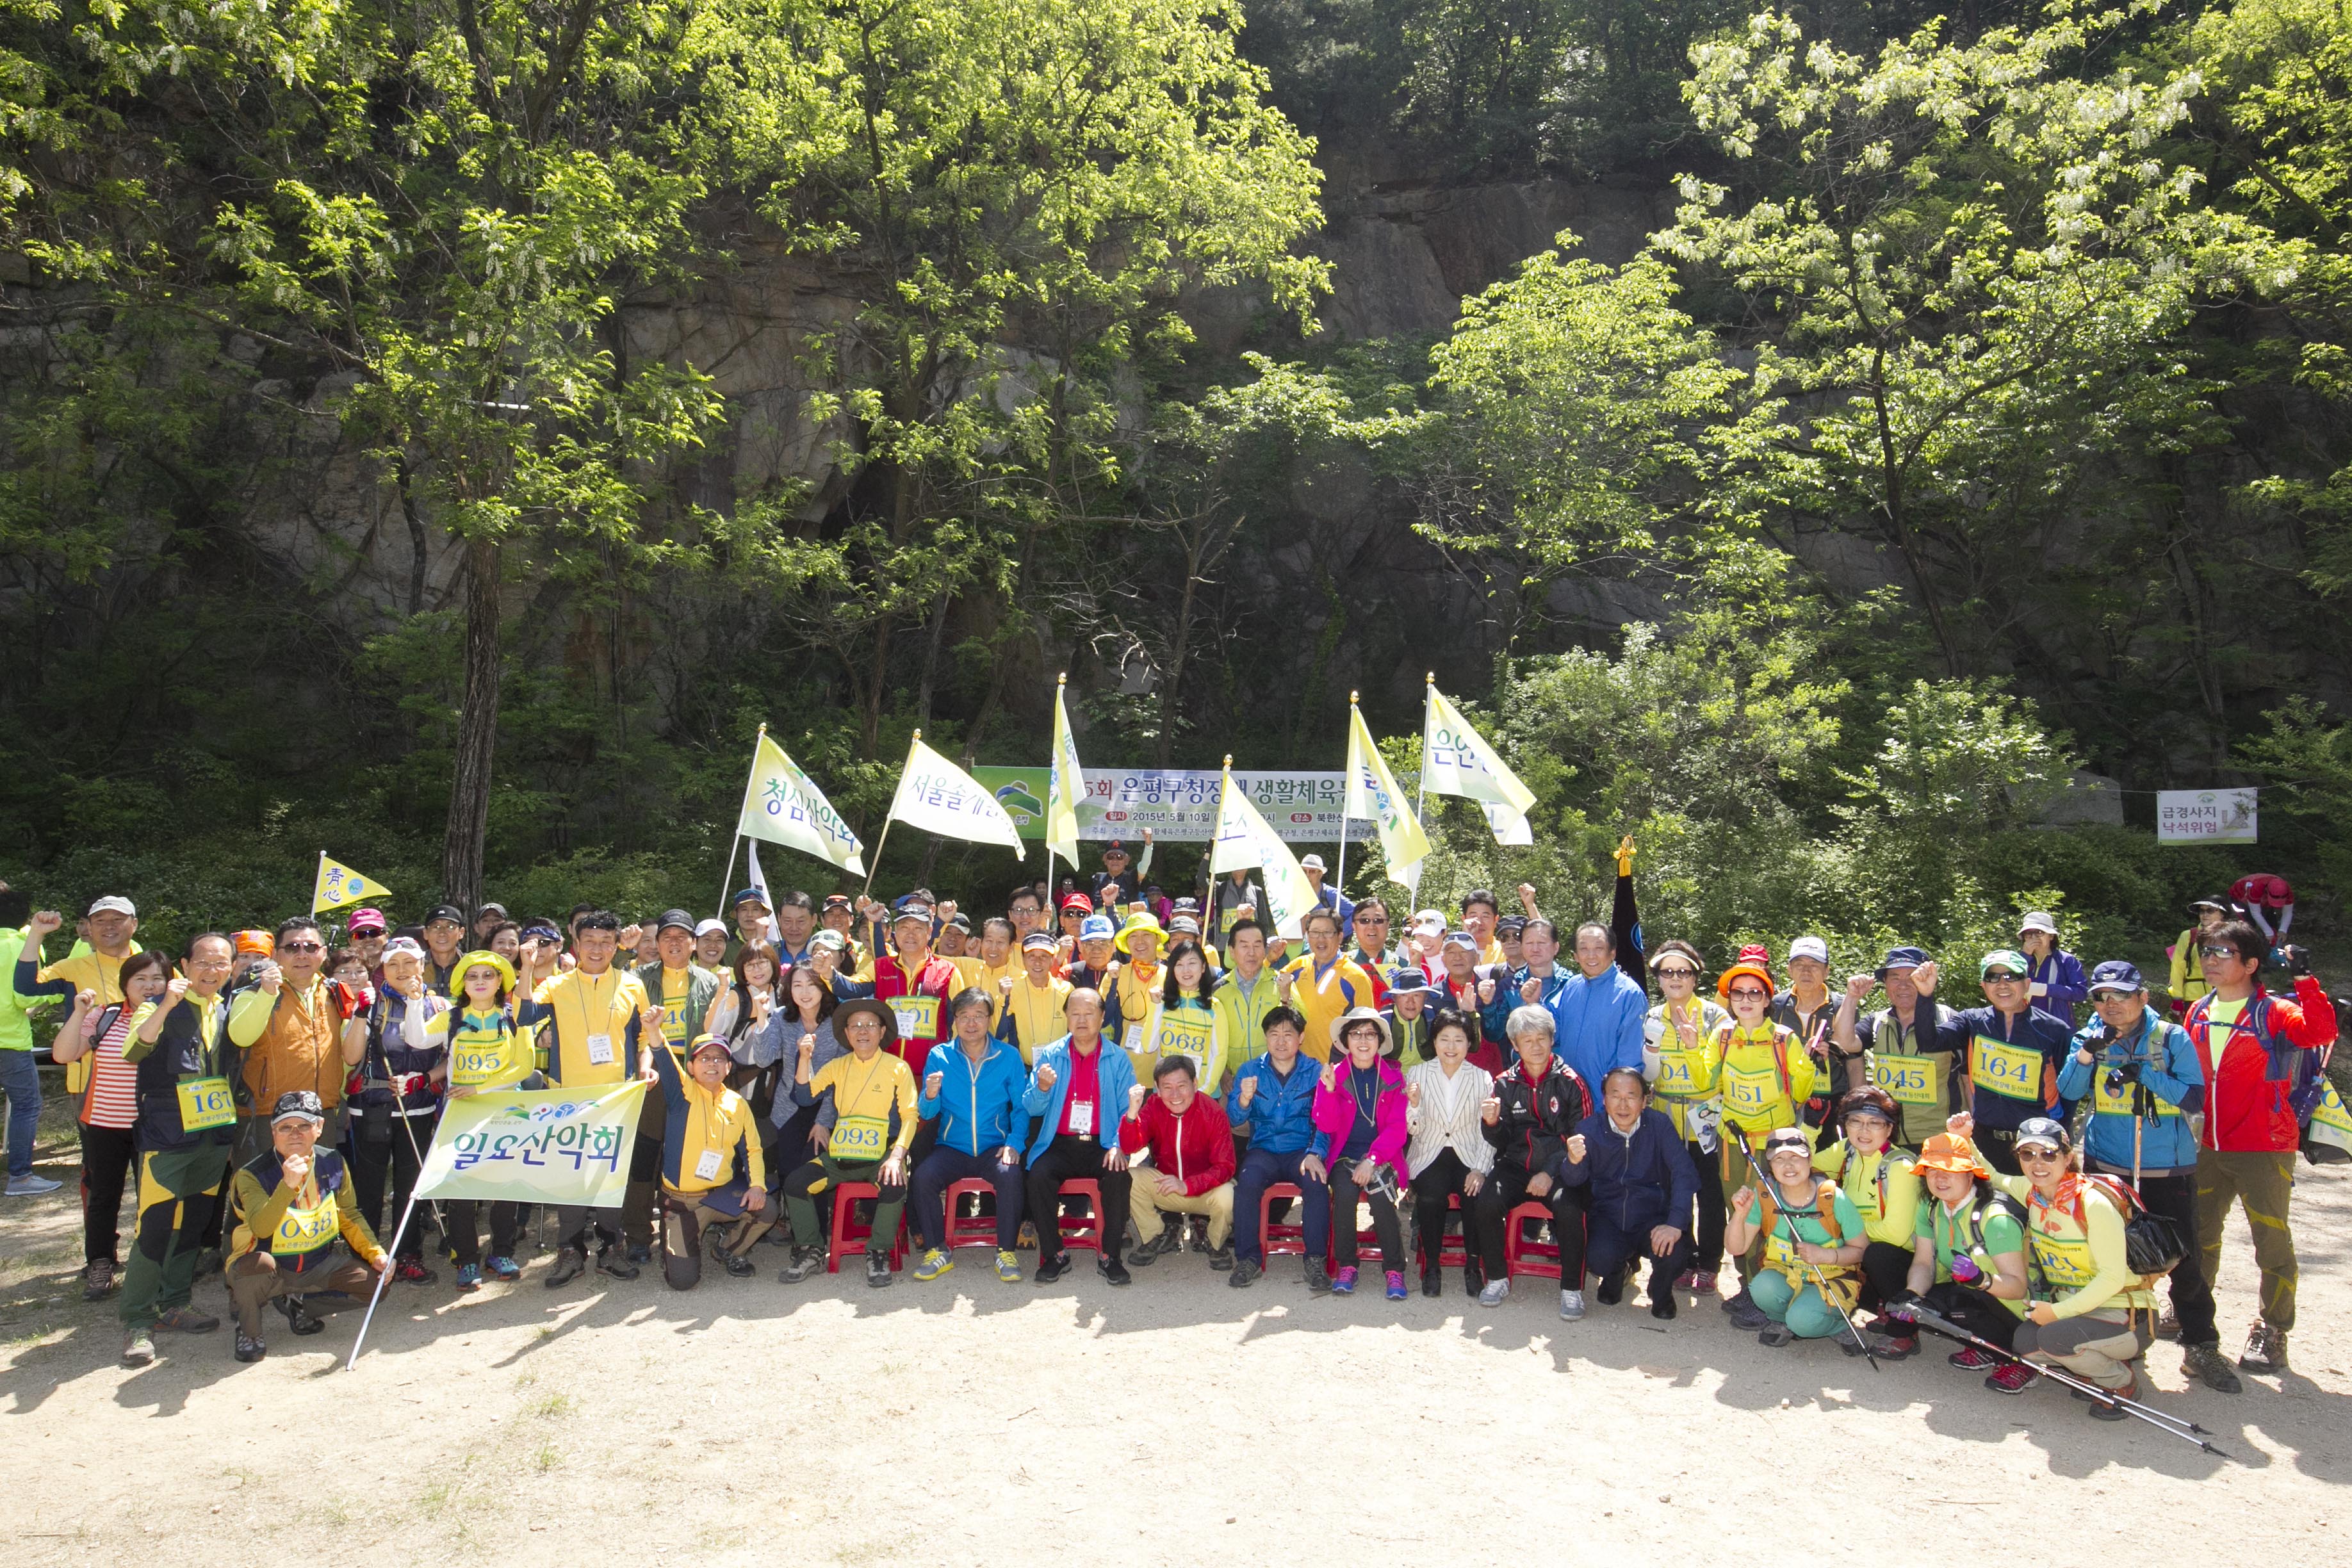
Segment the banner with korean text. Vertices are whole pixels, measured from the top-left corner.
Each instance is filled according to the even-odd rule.
[[[1085,769],[1086,795],[1076,803],[1077,837],[1085,841],[1137,840],[1148,826],[1160,843],[1206,842],[1213,838],[1222,774],[1219,769]],[[1339,841],[1347,774],[1343,772],[1236,770],[1233,779],[1284,842],[1334,845]],[[995,796],[1025,840],[1045,837],[1048,766],[1031,767],[977,765],[971,777]],[[1360,843],[1374,837],[1374,823],[1360,816],[1347,822],[1349,840]]]
[[[572,1090],[482,1092],[448,1100],[422,1167],[415,1190],[420,1196],[608,1207],[619,1206],[627,1184],[628,1165],[646,1086],[640,1079]]]

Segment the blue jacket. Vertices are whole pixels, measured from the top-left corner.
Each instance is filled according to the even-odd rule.
[[[1225,1099],[1228,1119],[1236,1135],[1246,1132],[1250,1148],[1283,1155],[1307,1151],[1316,1135],[1310,1118],[1319,1075],[1318,1064],[1302,1053],[1296,1059],[1286,1079],[1276,1069],[1268,1054],[1261,1054],[1242,1065]],[[1257,1087],[1248,1110],[1242,1110],[1240,1090],[1243,1081],[1255,1079]]]
[[[974,1155],[1010,1145],[1018,1150],[1027,1142],[1027,1114],[1024,1108],[1028,1084],[1026,1070],[1017,1051],[992,1038],[976,1074],[960,1045],[952,1037],[932,1047],[918,1085],[926,1085],[932,1072],[942,1076],[941,1093],[936,1098],[923,1092],[918,1100],[918,1116],[924,1120],[939,1119],[936,1143]]]
[[[1054,1141],[1067,1097],[1071,1058],[1070,1037],[1066,1036],[1035,1052],[1022,1109],[1035,1120],[1028,1156],[1031,1162],[1042,1155]],[[1137,1083],[1129,1056],[1106,1035],[1097,1048],[1098,1100],[1094,1140],[1107,1149],[1118,1147],[1117,1125],[1127,1113],[1129,1089]],[[1051,1067],[1055,1079],[1050,1090],[1038,1088],[1038,1074]]]
[[[2026,1120],[2042,1115],[2069,1120],[2061,1105],[2056,1076],[2071,1046],[2073,1029],[2063,1017],[2032,1006],[2012,1024],[1996,1008],[1989,1005],[1954,1010],[1937,1023],[1938,1047],[1962,1052],[1955,1070],[1965,1077],[1970,1069],[1974,1039],[1981,1035],[2010,1046],[2036,1051],[2043,1058],[2042,1085],[2033,1099],[2020,1099],[1969,1082],[1969,1106],[1979,1131],[2012,1131]]]
[[[2051,956],[2031,965],[2030,980],[2045,987],[2043,994],[2032,998],[2032,1005],[2065,1019],[2071,1025],[2079,1021],[2079,1005],[2088,999],[2088,982],[2082,965],[2076,955],[2054,949]]]
[[[2200,1062],[2185,1030],[2150,1007],[2132,1037],[2118,1039],[2100,1018],[2075,1033],[2058,1079],[2059,1094],[2067,1103],[2095,1100],[2083,1138],[2085,1159],[2126,1173],[2133,1168],[2134,1121],[2140,1121],[2140,1170],[2159,1174],[2194,1168],[2199,1152],[2188,1114],[2201,1110],[2205,1096]],[[2142,1121],[2132,1112],[2130,1085],[2124,1085],[2121,1100],[2111,1100],[2101,1089],[2112,1068],[2140,1064],[2139,1084],[2158,1101],[2157,1115]],[[2074,1055],[2076,1049],[2088,1049],[2097,1060],[2086,1066]]]
[[[1555,1175],[1568,1184],[1588,1186],[1590,1211],[1628,1234],[1643,1232],[1664,1223],[1683,1228],[1697,1194],[1698,1175],[1683,1139],[1665,1112],[1644,1109],[1632,1134],[1620,1134],[1603,1110],[1585,1119],[1576,1129],[1587,1144],[1585,1160],[1575,1163],[1563,1154],[1555,1164]]]
[[[1644,1027],[1649,1004],[1645,991],[1613,963],[1596,980],[1577,973],[1550,1005],[1556,1023],[1555,1051],[1597,1093],[1609,1070],[1619,1067],[1642,1068]]]
[[[1509,1056],[1509,1044],[1506,1026],[1509,1013],[1523,1004],[1518,989],[1532,974],[1525,964],[1507,968],[1497,965],[1496,998],[1479,1009],[1479,1021],[1485,1037],[1496,1041]],[[1553,1014],[1557,1039],[1566,1030],[1559,1005],[1571,982],[1582,979],[1580,972],[1571,967],[1564,968],[1556,963],[1550,975],[1544,980],[1541,1005]]]

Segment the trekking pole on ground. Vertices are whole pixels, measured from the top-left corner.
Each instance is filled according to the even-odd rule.
[[[1799,1256],[1813,1275],[1817,1289],[1826,1301],[1836,1309],[1849,1334],[1861,1349],[1874,1373],[1882,1370],[1866,1339],[1863,1338],[1850,1313],[1829,1288],[1820,1268]],[[1760,1163],[1741,1131],[1727,1122],[1727,1126],[1738,1144],[1751,1169],[1764,1184],[1780,1213],[1792,1216],[1791,1226],[1792,1237],[1795,1230],[1793,1218],[1799,1212],[1790,1209],[1768,1167]]]
[[[2196,1444],[2203,1451],[2234,1462],[2234,1458],[2206,1440],[2210,1431],[2197,1423],[2166,1413],[2083,1379],[2063,1369],[2034,1363],[1958,1325],[1916,1300],[1906,1309],[1919,1326],[2011,1363],[2086,1395],[2093,1401],[2137,1418],[2161,1430]]]
[[[356,1362],[373,1318],[394,1268],[394,1259],[388,1249],[366,1311],[355,1336],[354,1342],[344,1370],[349,1371]],[[403,1227],[413,1213],[417,1198],[413,1187],[412,1192],[402,1214]],[[394,1236],[400,1235],[400,1227],[395,1227]]]

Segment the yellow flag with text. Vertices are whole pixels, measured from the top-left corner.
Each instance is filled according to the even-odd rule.
[[[388,890],[379,880],[361,875],[346,866],[329,858],[322,851],[314,886],[313,914],[370,900],[380,900],[389,897]]]
[[[1423,826],[1402,805],[1402,794],[1371,737],[1360,710],[1351,702],[1351,722],[1343,810],[1349,817],[1366,816],[1373,820],[1390,879],[1407,886],[1415,886],[1418,865],[1431,847]]]

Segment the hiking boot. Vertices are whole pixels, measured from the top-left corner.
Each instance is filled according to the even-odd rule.
[[[1263,1272],[1262,1264],[1245,1259],[1240,1259],[1235,1261],[1228,1280],[1229,1287],[1234,1289],[1244,1289],[1254,1284]]]
[[[635,1256],[642,1248],[629,1247],[625,1253],[616,1254],[615,1248],[600,1248],[596,1262],[598,1271],[619,1280],[633,1280],[640,1275]]]
[[[935,1247],[927,1249],[911,1274],[917,1282],[929,1282],[955,1268],[951,1258],[943,1250]]]
[[[1677,1275],[1674,1282],[1675,1288],[1681,1289],[1697,1289],[1698,1271],[1695,1268],[1686,1268]]]
[[[2036,1373],[2025,1363],[2011,1361],[2004,1363],[1983,1379],[1984,1387],[2005,1395],[2021,1394],[2035,1381]]]
[[[1309,1260],[1305,1267],[1305,1282],[1311,1294],[1319,1295],[1330,1293],[1334,1288],[1332,1279],[1324,1263],[1319,1260]]]
[[[1741,1303],[1738,1310],[1730,1312],[1730,1321],[1736,1329],[1759,1331],[1774,1321],[1762,1309],[1749,1300]]]
[[[467,1263],[458,1265],[454,1281],[456,1289],[462,1292],[470,1292],[480,1289],[483,1269],[478,1264]]]
[[[1477,1294],[1480,1307],[1490,1308],[1499,1307],[1508,1295],[1510,1287],[1507,1278],[1486,1281]]]
[[[1600,1278],[1597,1283],[1596,1296],[1600,1305],[1614,1307],[1622,1302],[1625,1286],[1625,1270],[1618,1269]]]
[[[1034,1281],[1040,1285],[1051,1284],[1062,1278],[1072,1265],[1067,1252],[1061,1252],[1049,1258],[1041,1258],[1033,1275]]]
[[[1205,1254],[1213,1251],[1207,1241],[1207,1219],[1203,1216],[1192,1216],[1187,1226],[1188,1244],[1192,1250]]]
[[[1387,1270],[1384,1275],[1386,1300],[1392,1301],[1404,1301],[1410,1298],[1405,1275],[1400,1270]]]
[[[419,1258],[406,1258],[396,1260],[393,1277],[395,1282],[416,1285],[429,1284],[437,1280],[437,1274],[424,1266]]]
[[[583,1251],[576,1247],[565,1246],[559,1248],[551,1271],[543,1282],[544,1288],[551,1289],[565,1285],[581,1275],[586,1268],[586,1258]]]
[[[260,1362],[267,1353],[266,1342],[260,1338],[249,1335],[240,1330],[236,1333],[234,1356],[238,1363],[251,1363]]]
[[[2171,1306],[2166,1306],[2158,1319],[2153,1331],[2154,1336],[2161,1341],[2178,1339],[2180,1330],[2180,1324],[2176,1311]]]
[[[2242,1384],[2215,1344],[2186,1347],[2182,1365],[2184,1373],[2198,1378],[2210,1389],[2227,1394],[2237,1394],[2242,1391]]]
[[[315,1335],[324,1331],[326,1325],[322,1318],[310,1310],[304,1299],[299,1295],[279,1298],[276,1305],[288,1321],[291,1331],[298,1336]]]
[[[1915,1333],[1900,1335],[1888,1334],[1876,1337],[1872,1343],[1873,1353],[1880,1359],[1889,1361],[1906,1360],[1919,1352],[1918,1338]]]
[[[114,1290],[117,1281],[117,1268],[110,1259],[91,1260],[86,1267],[83,1278],[82,1299],[86,1301],[95,1301],[104,1299]]]
[[[512,1258],[500,1255],[493,1255],[485,1259],[482,1267],[493,1277],[500,1280],[509,1281],[519,1279],[522,1271],[519,1263]]]
[[[779,1272],[779,1281],[784,1283],[800,1283],[826,1266],[827,1257],[823,1248],[814,1247],[795,1247],[788,1265]]]
[[[1023,1278],[1018,1255],[1014,1250],[1000,1249],[995,1254],[995,1273],[1000,1281],[1006,1283],[1019,1283]]]
[[[1209,1265],[1213,1271],[1228,1271],[1234,1267],[1235,1260],[1230,1241],[1209,1252]]]
[[[2120,1405],[2094,1399],[2090,1404],[2088,1413],[2092,1419],[2108,1422],[2119,1422],[2129,1418],[2130,1413]],[[2120,1400],[2136,1400],[2140,1391],[2136,1378],[2120,1388],[2106,1391]]]
[[[1748,1289],[1744,1287],[1731,1298],[1722,1299],[1719,1303],[1721,1310],[1728,1315],[1736,1316],[1740,1312],[1752,1307],[1752,1299]]]
[[[176,1306],[160,1313],[153,1326],[157,1331],[196,1334],[213,1331],[219,1327],[219,1318],[199,1312],[188,1306]]]
[[[1564,1289],[1560,1291],[1559,1316],[1562,1321],[1574,1321],[1584,1318],[1587,1309],[1583,1292],[1580,1289]]]
[[[1132,1283],[1132,1276],[1121,1259],[1118,1252],[1115,1249],[1098,1256],[1097,1273],[1109,1284],[1115,1287],[1124,1287]]]
[[[1862,1339],[1857,1330],[1850,1327],[1843,1327],[1832,1338],[1844,1354],[1850,1357],[1865,1355],[1870,1352],[1869,1348]]]
[[[121,1362],[122,1365],[129,1367],[142,1367],[151,1364],[154,1361],[156,1353],[152,1337],[146,1330],[131,1330],[126,1333]]]
[[[1016,1247],[1022,1249],[1034,1249],[1040,1245],[1034,1222],[1024,1220],[1022,1224],[1016,1240]]]
[[[733,1254],[724,1256],[723,1266],[730,1276],[736,1278],[748,1278],[756,1274],[757,1267],[749,1258]]]
[[[1351,1295],[1354,1291],[1359,1276],[1359,1268],[1354,1266],[1342,1266],[1331,1274],[1328,1286],[1329,1292],[1336,1295]]]
[[[1758,1331],[1757,1338],[1759,1344],[1773,1348],[1782,1348],[1792,1342],[1796,1335],[1785,1323],[1768,1321],[1766,1326]]]
[[[1718,1276],[1716,1270],[1699,1270],[1693,1275],[1688,1288],[1702,1295],[1714,1295],[1717,1289]]]
[[[2245,1350],[2238,1359],[2237,1364],[2241,1369],[2260,1373],[2280,1373],[2288,1370],[2287,1332],[2258,1318],[2251,1328]]]
[[[1131,1251],[1127,1260],[1135,1267],[1148,1267],[1160,1257],[1180,1252],[1184,1245],[1181,1232],[1174,1226],[1164,1226],[1151,1238],[1141,1243]]]
[[[1948,1364],[1965,1371],[1979,1371],[2000,1365],[2000,1359],[1973,1346],[1965,1346],[1948,1356]]]
[[[866,1283],[870,1289],[888,1288],[894,1281],[887,1251],[868,1250],[866,1255]]]

